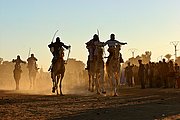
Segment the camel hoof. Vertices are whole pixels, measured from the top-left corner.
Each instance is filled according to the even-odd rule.
[[[116,94],[114,94],[114,97],[119,96]]]
[[[55,93],[55,87],[52,88],[52,93]]]
[[[61,93],[60,96],[65,96],[65,95]]]

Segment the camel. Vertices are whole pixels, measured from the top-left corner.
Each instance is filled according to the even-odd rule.
[[[57,59],[53,66],[52,65],[51,76],[53,82],[53,86],[52,90],[53,94],[56,90],[57,95],[59,95],[58,90],[58,85],[59,83],[60,95],[63,95],[62,88],[62,81],[64,76],[65,70],[65,64],[64,66],[65,62],[63,58],[64,56],[64,51],[63,47],[60,51],[60,55]],[[60,79],[60,83],[59,81]]]
[[[38,67],[37,69],[35,61],[31,66],[29,69],[28,67],[29,71],[29,75],[30,85],[30,89],[34,88],[35,86],[36,80],[35,82],[36,78],[36,75],[38,71]]]
[[[120,76],[120,55],[119,50],[120,52],[120,46],[116,46],[116,47],[109,48],[108,50],[110,54],[106,63],[106,71],[108,76],[108,80],[110,83],[110,85],[114,93],[114,96],[117,96],[117,89]]]

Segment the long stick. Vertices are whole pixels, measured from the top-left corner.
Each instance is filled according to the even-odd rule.
[[[103,52],[105,56],[106,59],[106,57],[105,48],[103,46]],[[97,33],[98,37],[100,37],[99,30],[97,28]]]
[[[98,37],[100,37],[99,34],[99,30],[97,28],[97,33]]]
[[[30,56],[31,48],[29,48],[28,57]]]
[[[54,34],[53,38],[52,39],[52,43],[56,34],[59,30],[57,30]]]
[[[69,58],[70,53],[71,51],[70,52],[71,46],[69,49],[67,58],[66,63],[66,65]]]

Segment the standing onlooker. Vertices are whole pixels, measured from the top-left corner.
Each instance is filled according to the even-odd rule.
[[[139,64],[138,74],[138,78],[141,84],[141,88],[144,89],[145,89],[145,85],[144,74],[145,68],[143,64],[142,65],[142,60],[138,60]]]

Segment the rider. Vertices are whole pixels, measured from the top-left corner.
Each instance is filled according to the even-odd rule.
[[[93,60],[95,49],[95,42],[99,42],[99,38],[97,34],[94,34],[93,39],[89,40],[86,44],[85,42],[86,46],[87,50],[88,48],[89,56],[88,54],[87,68],[85,69],[89,69],[89,65],[90,61],[94,61]]]
[[[56,38],[56,42],[53,43],[52,41],[51,44],[48,45],[48,46],[50,49],[53,55],[52,64],[49,69],[48,71],[50,71],[52,68],[55,62],[56,62],[60,55],[60,53],[63,48],[63,47],[67,49],[68,49],[72,46],[63,45],[65,44],[59,40],[61,39],[58,37]]]
[[[26,62],[21,60],[20,56],[18,55],[17,54],[17,59],[13,59],[12,62],[15,63],[13,62],[17,63],[15,65],[15,69],[18,69],[22,72],[21,68],[20,63],[24,63],[25,65]]]
[[[35,65],[35,69],[38,70],[36,62],[37,60],[37,58],[33,56],[35,55],[33,54],[30,55],[32,56],[27,59],[28,63],[28,67],[27,65],[28,69],[31,69],[34,63]]]
[[[110,59],[112,56],[112,54],[116,54],[114,52],[117,46],[121,47],[118,45],[124,45],[128,43],[119,42],[118,40],[115,40],[115,35],[113,34],[110,35],[110,40],[108,40],[104,43],[104,47],[106,45],[108,45],[109,49],[108,47],[108,51],[110,54],[109,53],[107,64],[108,64]],[[121,54],[120,55],[121,57]]]

